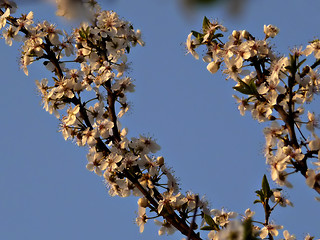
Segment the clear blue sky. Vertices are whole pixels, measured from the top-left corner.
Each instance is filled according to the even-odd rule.
[[[287,54],[290,47],[298,46],[320,36],[318,20],[320,3],[316,1],[289,0],[249,1],[240,17],[231,19],[223,5],[197,10],[191,17],[185,14],[175,0],[115,0],[104,4],[102,8],[115,10],[119,15],[132,22],[135,27],[141,29],[146,46],[135,48],[129,56],[131,68],[128,74],[135,79],[136,91],[128,97],[133,104],[132,110],[121,122],[128,128],[130,137],[146,134],[155,137],[162,148],[159,153],[165,157],[167,164],[173,168],[183,191],[191,190],[207,197],[211,204],[211,208],[224,208],[241,213],[249,207],[256,211],[256,220],[262,220],[262,207],[253,205],[256,191],[260,186],[263,173],[269,175],[262,152],[264,144],[262,131],[266,124],[259,124],[248,115],[241,117],[233,98],[233,82],[224,80],[221,74],[211,75],[206,69],[206,64],[187,55],[184,44],[190,30],[200,30],[204,14],[209,18],[218,18],[230,31],[246,29],[258,37],[263,37],[263,24],[274,24],[280,28],[280,33],[274,42],[279,53]],[[152,222],[147,223],[144,234],[139,234],[139,229],[134,223],[137,199],[133,197],[128,198],[110,197],[105,189],[101,178],[86,170],[86,149],[64,141],[58,130],[58,121],[42,109],[33,80],[47,77],[48,73],[40,63],[31,66],[28,78],[18,68],[18,43],[9,49],[2,40],[0,44],[1,78],[0,99],[2,132],[0,150],[1,165],[0,170],[0,239],[5,240],[124,239],[182,239],[181,235],[157,237],[157,229]],[[271,217],[277,224],[281,224],[300,239],[308,232],[320,238],[320,203],[314,200],[316,193],[307,187],[302,176],[297,175],[291,178],[294,188],[286,191],[295,208],[278,208]],[[61,25],[61,20],[57,19],[51,6],[38,3],[21,6],[20,12],[34,11],[36,20],[48,19]],[[319,104],[314,104],[314,111],[320,113]]]

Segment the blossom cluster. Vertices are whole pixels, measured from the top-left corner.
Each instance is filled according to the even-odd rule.
[[[262,181],[262,189],[255,191],[259,198],[253,202],[256,203],[261,203],[265,212],[265,222],[253,220],[255,213],[249,208],[242,214],[240,219],[238,218],[239,214],[232,212],[228,212],[223,209],[222,210],[211,210],[210,215],[204,214],[205,225],[200,229],[205,230],[210,230],[207,237],[212,240],[243,239],[264,239],[268,237],[268,239],[273,239],[279,235],[279,230],[284,228],[280,225],[277,225],[273,222],[269,220],[272,212],[276,206],[286,207],[287,206],[293,206],[292,202],[285,197],[281,191],[281,189],[271,189],[265,175]],[[297,238],[286,230],[285,229],[283,232],[284,239],[289,239],[293,240]],[[309,235],[304,238],[306,240],[314,238]],[[275,204],[271,207],[270,201]]]
[[[195,49],[202,45],[206,47],[206,52],[202,60],[208,63],[207,70],[214,74],[221,68],[227,79],[232,79],[236,82],[233,89],[242,94],[242,98],[234,94],[241,116],[250,111],[253,118],[259,122],[271,122],[270,126],[263,129],[266,141],[265,152],[266,162],[270,167],[272,180],[281,186],[291,187],[288,176],[299,171],[306,179],[307,185],[320,193],[320,163],[319,159],[320,141],[315,129],[320,127],[318,117],[314,112],[305,112],[306,104],[314,100],[314,95],[320,93],[320,78],[318,65],[320,64],[320,42],[317,38],[304,48],[293,48],[288,57],[277,55],[271,46],[269,40],[278,34],[279,29],[272,25],[265,25],[263,30],[265,35],[264,40],[259,40],[246,30],[239,31],[234,30],[226,42],[223,42],[223,33],[228,30],[216,21],[211,21],[204,17],[202,32],[192,31],[189,35],[186,44],[189,52],[198,60],[199,56]],[[312,60],[306,58],[313,53],[315,59],[313,63],[308,65]],[[309,132],[308,136],[305,132],[305,130]]]
[[[111,196],[127,197],[133,195],[139,197],[138,204],[138,215],[136,222],[143,233],[145,223],[151,218],[163,217],[164,221],[155,220],[156,225],[160,225],[159,235],[166,233],[171,234],[177,229],[185,235],[191,234],[192,239],[199,239],[197,234],[191,231],[187,219],[191,218],[190,213],[199,208],[209,213],[205,199],[195,201],[198,196],[192,193],[181,194],[178,184],[170,169],[166,165],[163,157],[153,155],[161,148],[152,138],[140,135],[136,138],[127,138],[128,129],[121,127],[119,120],[130,108],[127,98],[127,93],[134,92],[135,86],[132,79],[124,74],[128,68],[127,55],[132,47],[138,44],[144,46],[140,30],[135,30],[130,23],[122,19],[114,11],[103,11],[95,1],[90,1],[91,13],[88,22],[84,22],[70,34],[59,29],[53,24],[46,21],[34,24],[32,11],[18,18],[11,16],[16,5],[12,2],[5,0],[6,4],[0,5],[1,23],[0,28],[4,28],[2,36],[10,47],[13,40],[22,41],[21,66],[27,76],[29,65],[37,61],[42,61],[46,68],[53,74],[52,79],[46,78],[36,81],[37,88],[41,96],[44,109],[60,120],[60,130],[65,140],[72,140],[79,146],[88,147],[87,162],[86,168],[98,175],[103,177]],[[58,15],[65,15],[63,11],[68,1],[58,1]],[[146,208],[154,216],[148,218]]]
[[[7,0],[0,0],[0,29],[4,28],[2,36],[10,47],[14,41],[22,41],[21,67],[28,76],[28,65],[40,60],[53,75],[52,80],[48,78],[35,81],[41,97],[44,109],[60,120],[60,130],[65,140],[72,140],[79,146],[88,147],[86,168],[103,178],[111,196],[127,197],[132,195],[139,197],[136,222],[142,232],[147,221],[152,218],[159,227],[159,235],[171,234],[178,230],[189,239],[200,240],[200,234],[194,230],[210,230],[208,237],[212,239],[230,239],[231,234],[235,239],[243,239],[247,236],[264,239],[268,236],[276,236],[282,227],[269,222],[270,211],[262,227],[255,226],[252,221],[253,212],[248,208],[242,218],[238,213],[215,209],[209,210],[207,201],[192,192],[181,193],[177,181],[172,172],[166,165],[163,157],[154,155],[160,150],[160,146],[152,138],[145,136],[127,138],[128,130],[122,127],[119,120],[130,108],[127,98],[127,93],[134,92],[135,86],[132,79],[125,75],[128,68],[127,55],[132,47],[143,44],[140,30],[135,30],[130,23],[122,19],[113,11],[103,11],[95,0],[77,1],[80,10],[86,9],[87,22],[84,22],[70,34],[45,21],[35,24],[33,20],[33,12],[17,17],[12,16],[18,6],[14,2]],[[224,71],[228,77],[237,81],[236,90],[250,96],[247,100],[238,98],[241,112],[249,110],[259,122],[270,120],[275,122],[266,130],[268,149],[267,160],[270,165],[280,156],[285,155],[287,159],[279,161],[279,167],[275,169],[279,176],[272,178],[282,184],[286,184],[285,170],[290,164],[303,173],[298,163],[316,155],[320,149],[320,141],[313,131],[317,127],[315,115],[310,114],[307,127],[313,134],[315,140],[305,140],[301,144],[308,152],[303,154],[300,145],[292,140],[292,126],[286,122],[292,115],[298,127],[305,123],[297,120],[302,113],[293,107],[293,103],[302,104],[311,100],[314,93],[318,83],[318,78],[312,78],[311,72],[317,73],[312,66],[300,73],[299,92],[287,86],[278,86],[284,77],[295,71],[296,75],[299,68],[293,69],[293,59],[277,58],[272,52],[266,40],[276,35],[277,27],[265,26],[266,38],[262,41],[257,41],[246,31],[232,33],[229,43],[223,44],[220,40],[221,34],[215,34],[216,30],[227,31],[222,25],[205,19],[203,34],[195,32],[189,35],[187,43],[189,50],[195,57],[199,57],[194,49],[200,45],[208,45],[208,52],[204,58],[208,63],[208,70],[213,73],[219,69],[223,61],[227,67]],[[283,197],[280,189],[270,190],[264,178],[262,190],[256,191],[264,208],[269,207],[269,200],[280,206],[293,205],[290,201]],[[57,0],[58,15],[69,18],[75,16],[78,10],[69,11],[72,0]],[[317,184],[317,170],[308,169],[304,169],[308,184],[313,187]],[[287,118],[284,126],[277,125],[273,115],[274,109]],[[256,73],[247,74],[243,68],[244,61],[251,62],[251,66],[256,68]],[[312,43],[305,51],[305,55],[317,53]],[[294,236],[284,231],[284,239],[294,239]],[[299,56],[296,51],[292,57],[297,65]],[[194,222],[197,216],[201,218],[198,225]],[[242,80],[237,76],[246,74]],[[155,219],[162,217],[163,221]],[[309,100],[302,100],[307,96]]]

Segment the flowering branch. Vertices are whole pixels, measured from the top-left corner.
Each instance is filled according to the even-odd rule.
[[[312,101],[313,95],[319,92],[320,80],[317,67],[320,63],[320,55],[319,51],[320,41],[316,40],[312,42],[302,52],[302,47],[298,49],[293,49],[288,58],[275,55],[267,39],[274,38],[280,30],[272,25],[264,26],[265,40],[257,40],[246,30],[238,31],[234,30],[225,44],[222,39],[224,35],[219,32],[225,32],[226,28],[217,22],[208,20],[205,16],[203,23],[202,33],[193,31],[189,34],[187,41],[187,47],[190,53],[198,60],[199,56],[195,49],[202,45],[208,50],[202,60],[208,62],[207,69],[212,73],[216,73],[224,62],[225,68],[223,72],[227,77],[236,81],[234,89],[247,97],[241,98],[234,96],[239,104],[240,114],[244,115],[246,111],[251,111],[252,117],[260,122],[271,121],[271,126],[264,129],[266,141],[265,154],[267,163],[270,167],[272,180],[281,186],[292,187],[287,180],[288,174],[285,169],[292,167],[304,176],[308,185],[320,194],[320,168],[312,169],[308,161],[315,157],[319,159],[320,141],[314,130],[319,127],[318,120],[313,113],[308,112],[307,122],[300,121],[305,108],[304,104]],[[308,56],[313,52],[316,59],[313,64],[303,66],[308,59],[302,56]],[[306,138],[300,129],[303,124],[311,133],[311,137]],[[304,140],[298,140],[296,129]],[[319,167],[319,161],[311,163]],[[245,61],[249,64],[244,65]],[[283,123],[282,127],[279,122]]]
[[[123,116],[128,109],[125,93],[134,91],[134,85],[129,77],[121,78],[126,68],[126,58],[125,53],[138,43],[143,46],[139,29],[135,32],[132,26],[122,20],[113,12],[101,11],[100,7],[92,6],[92,25],[84,23],[69,36],[46,21],[33,27],[33,12],[21,18],[10,17],[11,8],[7,7],[5,12],[1,10],[1,18],[4,22],[3,27],[7,21],[13,31],[11,35],[4,35],[7,40],[18,36],[19,32],[24,34],[23,41],[22,67],[27,75],[28,72],[27,66],[33,62],[42,59],[47,68],[55,74],[53,85],[49,85],[49,81],[45,79],[37,83],[38,88],[42,95],[44,108],[61,120],[61,131],[65,139],[74,139],[79,146],[89,146],[89,151],[87,168],[99,175],[103,175],[110,188],[110,195],[130,196],[131,191],[134,195],[143,197],[138,208],[146,208],[164,218],[163,227],[170,229],[177,229],[183,234],[195,240],[201,239],[187,223],[188,217],[182,219],[187,208],[181,209],[183,204],[187,205],[195,201],[195,196],[188,199],[179,194],[175,180],[165,165],[162,157],[155,158],[147,155],[161,149],[152,139],[140,136],[140,138],[129,141],[126,137],[126,128],[120,131],[118,117]],[[66,68],[62,58],[71,56],[77,48],[75,60],[69,62],[77,62],[82,65],[80,70]],[[168,182],[164,192],[160,192],[157,186],[161,176],[167,176]],[[141,232],[148,218],[144,210],[139,223]],[[83,94],[84,90],[88,92],[94,90],[96,97],[87,100],[87,94]],[[120,112],[116,114],[116,102],[121,105]],[[62,117],[59,117],[65,106],[69,106]],[[60,36],[64,36],[64,40],[60,41]],[[88,107],[89,103],[94,105]]]
[[[152,218],[159,227],[159,235],[172,234],[177,230],[191,240],[201,240],[200,233],[195,230],[210,231],[208,235],[209,239],[227,239],[241,237],[245,239],[272,239],[282,227],[269,222],[270,215],[277,205],[293,205],[281,195],[281,189],[270,189],[266,176],[264,176],[261,189],[256,192],[259,199],[254,203],[261,203],[265,213],[265,222],[251,220],[254,213],[248,208],[243,219],[237,219],[238,213],[215,209],[209,210],[207,201],[190,192],[183,194],[179,191],[178,183],[164,161],[162,156],[153,156],[161,148],[152,138],[143,136],[127,139],[128,130],[121,127],[119,120],[129,109],[126,94],[135,90],[131,78],[124,77],[127,67],[127,54],[136,44],[144,45],[140,30],[135,30],[131,24],[119,18],[115,12],[102,10],[94,0],[87,0],[76,1],[86,12],[89,22],[83,23],[69,35],[46,21],[34,25],[32,11],[18,18],[11,16],[17,7],[15,3],[8,0],[0,0],[0,29],[10,25],[2,31],[6,42],[11,47],[12,40],[23,41],[21,60],[21,67],[28,76],[28,65],[41,59],[48,70],[53,73],[52,80],[44,79],[36,82],[45,110],[60,120],[60,130],[65,140],[73,140],[79,146],[85,146],[89,148],[87,169],[103,177],[111,196],[127,197],[131,195],[138,196],[138,215],[136,222],[142,232],[147,221]],[[238,81],[234,89],[250,97],[246,99],[235,98],[241,103],[239,108],[241,113],[250,109],[254,117],[260,122],[269,120],[275,122],[271,127],[265,129],[267,144],[266,152],[267,162],[274,167],[271,178],[281,185],[287,185],[285,168],[292,166],[307,178],[307,184],[318,191],[319,183],[315,170],[307,168],[307,159],[317,156],[320,149],[320,141],[314,132],[315,123],[314,115],[308,115],[309,120],[307,126],[316,139],[311,141],[304,139],[300,144],[296,137],[295,126],[299,129],[303,123],[298,117],[301,113],[294,107],[306,97],[312,98],[313,92],[308,88],[311,80],[315,81],[310,72],[320,64],[319,58],[313,65],[300,73],[299,69],[304,61],[298,62],[299,55],[296,51],[291,57],[291,62],[286,58],[277,59],[271,52],[266,39],[275,35],[277,29],[271,26],[265,27],[266,40],[256,41],[249,32],[233,32],[229,43],[224,44],[221,39],[223,35],[215,30],[226,31],[223,26],[204,18],[203,33],[193,32],[188,36],[187,45],[190,51],[196,58],[200,56],[193,50],[200,45],[208,46],[208,53],[204,59],[209,62],[207,69],[213,73],[218,70],[223,61],[227,67],[224,71],[228,77]],[[72,17],[75,12],[68,13],[69,1],[58,0],[58,15]],[[242,79],[238,76],[246,73],[243,69],[243,61],[248,61],[256,71]],[[284,122],[284,126],[278,126],[275,116],[271,115],[273,109],[279,114],[279,118]],[[288,76],[288,83],[283,87],[277,86],[283,79],[283,75]],[[288,232],[284,231],[285,238],[291,237]],[[276,203],[272,208],[269,204],[270,200]],[[305,55],[311,54],[310,49],[305,51]],[[196,224],[197,216],[202,222]],[[263,227],[255,226],[254,223],[262,224]],[[303,146],[306,154],[300,153]],[[153,215],[147,216],[146,209]],[[68,69],[76,64],[77,68]],[[299,83],[299,90],[294,89]],[[155,219],[162,217],[162,222]],[[309,82],[304,78],[310,77]]]

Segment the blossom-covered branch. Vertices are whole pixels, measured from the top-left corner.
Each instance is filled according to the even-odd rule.
[[[320,127],[318,117],[312,112],[305,113],[305,105],[313,100],[315,94],[320,93],[320,77],[318,67],[320,61],[319,40],[314,40],[302,51],[302,47],[293,49],[288,57],[276,55],[268,40],[275,37],[279,31],[277,27],[270,25],[264,27],[265,38],[261,40],[256,39],[252,34],[245,30],[239,31],[234,30],[227,41],[223,41],[224,33],[227,29],[216,21],[211,21],[204,17],[202,32],[193,31],[188,35],[187,46],[189,51],[197,60],[199,56],[195,49],[203,44],[207,50],[202,59],[208,63],[207,70],[215,74],[224,63],[224,73],[227,79],[233,79],[237,84],[233,87],[237,92],[242,93],[243,97],[234,96],[239,105],[240,114],[244,115],[246,111],[250,111],[253,118],[260,122],[271,122],[270,126],[264,129],[266,141],[265,152],[266,162],[270,167],[272,180],[281,186],[292,187],[287,176],[299,171],[306,179],[307,185],[316,190],[320,195],[320,164],[319,159],[320,141],[315,129]],[[315,61],[309,65],[310,61],[307,57],[313,53]],[[309,131],[309,136],[304,133],[304,128]]]
[[[196,195],[192,194],[185,196],[180,193],[177,183],[170,170],[165,165],[163,157],[153,156],[160,148],[152,138],[141,136],[137,138],[127,139],[127,128],[122,128],[119,120],[129,109],[126,94],[134,91],[134,85],[131,78],[124,76],[127,66],[127,54],[135,44],[144,45],[141,36],[140,30],[134,30],[131,24],[119,18],[115,12],[101,10],[97,3],[91,5],[90,23],[84,23],[69,35],[46,21],[33,25],[33,12],[18,18],[13,17],[9,14],[13,12],[16,5],[10,2],[6,2],[5,11],[1,11],[1,28],[8,23],[9,27],[5,30],[3,35],[9,45],[15,40],[23,40],[21,65],[24,71],[28,76],[28,65],[38,60],[42,60],[47,69],[55,74],[50,82],[47,78],[36,82],[45,110],[54,115],[61,121],[60,130],[65,140],[73,140],[80,146],[89,146],[87,169],[104,178],[111,196],[118,195],[122,197],[127,197],[131,195],[140,196],[137,223],[142,231],[147,220],[146,207],[153,214],[151,218],[164,217],[158,234],[173,233],[176,228],[183,234],[193,239],[202,239],[192,229],[190,232],[189,214],[196,208],[206,208],[206,202],[201,201],[195,206]],[[79,68],[68,68],[66,63],[72,66],[79,65]]]
[[[10,47],[13,41],[23,41],[20,66],[28,76],[28,65],[40,60],[52,74],[51,79],[46,78],[35,82],[41,95],[44,109],[60,120],[60,130],[65,140],[72,140],[79,146],[88,147],[87,162],[87,170],[103,177],[111,196],[128,197],[132,195],[139,197],[136,222],[143,233],[146,221],[153,219],[160,226],[159,235],[172,234],[177,230],[190,239],[198,240],[202,239],[198,230],[209,231],[208,238],[213,239],[228,239],[232,236],[241,239],[273,239],[282,227],[269,221],[270,215],[276,206],[293,205],[282,194],[280,189],[270,189],[267,179],[264,175],[261,189],[256,191],[258,198],[254,203],[261,203],[265,214],[264,221],[253,221],[253,211],[247,209],[243,216],[231,211],[215,209],[209,210],[207,201],[192,192],[181,193],[177,181],[170,170],[166,165],[163,157],[154,155],[161,148],[152,138],[144,136],[128,139],[128,130],[122,127],[119,120],[130,108],[126,94],[134,91],[135,86],[132,79],[124,75],[128,67],[127,56],[131,49],[138,44],[144,46],[140,30],[135,30],[130,23],[122,19],[114,12],[101,10],[100,6],[93,0],[76,1],[81,9],[85,9],[88,20],[69,34],[46,21],[34,25],[32,12],[18,17],[12,16],[18,6],[10,0],[0,0],[0,29],[5,28],[2,35]],[[245,46],[240,57],[235,56],[236,42],[242,40],[235,31],[229,51],[220,56],[220,51],[224,52],[227,47],[222,47],[221,35],[215,33],[216,29],[225,30],[223,26],[205,20],[205,33],[192,32],[197,40],[192,40],[190,35],[187,43],[190,51],[194,56],[198,56],[194,49],[197,45],[206,44],[212,51],[204,58],[211,63],[207,67],[212,73],[218,70],[223,58],[227,67],[225,72],[230,77],[239,82],[235,89],[250,96],[241,107],[241,112],[250,108],[256,111],[255,116],[259,121],[274,120],[271,114],[273,107],[278,112],[286,126],[270,129],[270,147],[280,146],[282,153],[291,152],[285,156],[291,156],[280,164],[287,166],[290,164],[306,176],[309,184],[316,185],[312,172],[301,163],[317,154],[317,140],[298,142],[295,129],[303,123],[293,119],[297,114],[293,106],[296,101],[293,76],[289,85],[278,92],[267,93],[272,85],[276,90],[278,77],[271,83],[268,77],[275,70],[277,74],[289,72],[296,73],[300,66],[288,71],[283,66],[290,66],[281,62],[280,67],[270,70],[265,66],[273,61],[268,57],[270,49],[265,41],[260,41],[257,47],[252,36],[246,32],[248,41],[252,38],[252,49],[248,53]],[[250,66],[255,69],[257,77],[252,76],[252,80],[238,78],[238,74],[244,74],[242,67],[243,61],[252,61]],[[72,17],[78,12],[68,11],[70,1],[58,0],[58,16]],[[310,71],[318,65],[317,61],[314,66],[300,74],[301,79],[308,76]],[[310,150],[303,155],[300,150],[300,145]],[[270,161],[278,155],[272,155],[275,150],[270,148]],[[286,97],[288,91],[288,106],[282,103]],[[283,231],[285,238],[292,237],[288,232]],[[262,102],[253,106],[253,101]],[[261,56],[253,51],[263,53]],[[310,128],[317,126],[308,124]],[[272,207],[270,201],[275,202]]]

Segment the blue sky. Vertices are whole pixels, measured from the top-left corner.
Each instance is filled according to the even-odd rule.
[[[190,30],[199,30],[204,16],[220,20],[230,31],[246,29],[257,37],[263,37],[263,24],[274,24],[280,28],[280,34],[272,41],[277,47],[279,54],[287,54],[290,48],[304,44],[319,36],[318,16],[319,2],[310,0],[258,1],[249,1],[239,18],[230,17],[223,5],[199,9],[189,17],[174,0],[138,0],[132,1],[116,0],[102,4],[103,8],[114,10],[142,31],[146,47],[136,47],[129,56],[131,67],[128,75],[135,79],[136,92],[128,96],[134,107],[122,121],[122,125],[129,128],[129,137],[143,134],[154,137],[163,149],[158,153],[165,157],[167,164],[175,170],[175,175],[180,179],[182,191],[191,190],[207,197],[213,208],[224,208],[241,213],[249,207],[256,211],[256,221],[263,218],[261,206],[254,206],[255,192],[260,186],[263,174],[269,175],[263,154],[264,138],[261,130],[268,124],[259,124],[248,115],[241,117],[233,98],[233,81],[225,81],[221,74],[212,75],[206,69],[206,64],[186,54],[184,43]],[[2,136],[0,140],[0,156],[2,163],[0,170],[0,239],[7,240],[34,239],[63,239],[182,239],[181,235],[157,237],[157,227],[148,222],[142,235],[134,223],[137,199],[133,197],[128,198],[110,197],[105,189],[101,178],[86,170],[86,149],[78,147],[71,142],[65,142],[58,130],[58,121],[43,110],[33,80],[47,77],[48,73],[41,63],[32,64],[28,78],[18,67],[18,43],[10,48],[2,40],[0,44],[1,80],[2,84],[0,91]],[[302,176],[297,175],[290,178],[295,188],[285,190],[295,208],[278,208],[270,218],[280,224],[300,239],[308,232],[320,238],[319,215],[320,203],[313,200],[316,193],[307,187]],[[36,20],[48,19],[62,25],[62,20],[55,17],[51,5],[36,3],[21,6],[20,12],[34,11]],[[320,113],[319,104],[312,104],[313,110]]]

